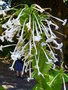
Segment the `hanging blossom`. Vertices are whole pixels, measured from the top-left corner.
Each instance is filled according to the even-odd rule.
[[[61,22],[63,26],[67,23],[67,19],[65,19],[63,20],[54,16],[50,15],[51,17]]]
[[[54,63],[59,60],[58,59],[57,57],[56,59],[56,55],[54,51],[53,50],[53,49],[57,49],[62,52],[62,49],[63,43],[59,43],[56,41],[57,37],[52,30],[52,27],[50,26],[53,26],[55,30],[58,30],[59,26],[49,18],[55,19],[61,22],[63,26],[64,25],[65,25],[67,21],[67,19],[63,20],[60,19],[53,16],[49,14],[43,13],[46,9],[40,7],[39,5],[35,4],[31,7],[28,8],[31,9],[27,11],[30,13],[26,13],[26,11],[27,7],[24,7],[20,12],[17,17],[18,18],[10,18],[13,16],[11,15],[6,23],[2,25],[2,28],[6,29],[5,30],[0,37],[0,39],[3,43],[5,40],[5,39],[10,42],[14,42],[15,35],[17,40],[18,40],[16,44],[15,47],[14,51],[12,53],[10,50],[12,61],[13,59],[13,62],[10,68],[12,70],[14,70],[14,65],[17,59],[17,58],[21,58],[23,56],[25,57],[21,60],[25,62],[24,63],[22,71],[22,75],[23,75],[25,71],[26,74],[28,70],[29,72],[29,78],[28,76],[27,81],[29,81],[34,78],[31,75],[32,71],[32,67],[31,65],[33,62],[33,58],[31,57],[35,57],[36,62],[35,69],[37,69],[38,73],[38,77],[40,74],[44,79],[44,74],[41,73],[39,63],[39,59],[40,57],[38,52],[39,52],[37,48],[38,47],[38,43],[42,42],[41,43],[41,45],[39,44],[47,60],[46,64],[48,64],[52,63],[54,67],[52,68],[55,68],[56,67]],[[0,45],[0,51],[3,51],[3,47],[4,48],[11,46],[14,46],[13,44],[9,45],[4,45],[6,46]],[[20,17],[22,17],[23,21],[23,25],[21,24]],[[51,44],[51,43],[55,44],[55,48],[54,45],[52,49]],[[46,50],[43,48],[48,47],[49,49],[50,50]],[[48,18],[44,18],[44,16],[43,15],[48,16],[46,17]],[[27,39],[28,34],[30,34],[28,38]],[[38,60],[36,56],[36,55],[38,55]],[[38,12],[33,12],[36,10]],[[40,14],[42,13],[43,14],[42,16]],[[40,12],[39,14],[37,13]],[[34,54],[33,52],[34,49]],[[27,33],[27,37],[26,35]],[[49,57],[50,55],[50,59]],[[34,11],[31,11],[32,10]],[[5,14],[5,11],[4,12]]]
[[[64,90],[66,90],[66,87],[64,77],[62,77],[63,80]]]
[[[7,29],[2,33],[2,37],[0,38],[3,42],[5,38],[7,41],[13,42],[13,40],[12,40],[16,33],[18,32],[19,33],[21,29],[21,25],[19,21],[20,20],[15,19],[11,20],[9,18],[8,22],[2,25],[2,28]]]
[[[41,75],[44,79],[44,75],[40,72],[39,65],[39,55],[37,60],[36,56],[35,55],[36,65],[35,67],[38,71],[38,75]]]

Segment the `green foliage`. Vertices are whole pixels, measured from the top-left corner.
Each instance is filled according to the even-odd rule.
[[[5,90],[1,85],[0,86],[0,90]]]

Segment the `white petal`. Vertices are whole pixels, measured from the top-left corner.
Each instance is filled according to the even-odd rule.
[[[1,44],[0,49],[1,52],[3,48],[3,47]]]
[[[66,18],[63,22],[62,26],[63,24],[63,26],[67,23],[67,19]]]
[[[13,71],[14,71],[14,68],[13,67],[9,67],[10,70]]]
[[[4,36],[0,36],[0,39],[3,43],[4,41]]]

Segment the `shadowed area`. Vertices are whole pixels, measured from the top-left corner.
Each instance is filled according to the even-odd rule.
[[[36,82],[35,80],[31,80],[30,82],[27,82],[27,75],[24,75],[23,78],[18,78],[16,77],[16,73],[12,71],[11,71],[8,69],[10,65],[11,64],[2,63],[0,60],[0,85],[2,85],[5,89],[10,90],[33,90],[31,89],[35,86]]]

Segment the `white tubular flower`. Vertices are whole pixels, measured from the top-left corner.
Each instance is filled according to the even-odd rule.
[[[64,19],[62,26],[63,24],[63,26],[67,23],[67,19]]]
[[[39,28],[41,34],[42,34],[42,30],[40,24],[36,15],[34,14],[35,17]]]
[[[29,43],[28,41],[22,48],[22,51],[24,51],[24,50]]]
[[[55,49],[59,49],[60,51],[61,47],[62,49],[63,43],[57,45],[59,46]]]
[[[50,60],[46,53],[44,49],[41,47],[41,48],[43,51],[48,61],[47,64],[52,63],[52,62],[51,58]]]
[[[19,14],[17,18],[18,21],[19,19],[21,16],[21,15],[25,8],[23,8]]]
[[[55,26],[55,30],[59,29],[59,26],[54,23],[51,22],[53,21],[49,21],[49,24]]]
[[[19,20],[17,19],[13,19],[12,22],[15,26],[21,26],[21,24]]]
[[[14,68],[12,66],[8,68],[11,69],[9,70],[14,71]]]
[[[22,76],[24,74],[25,64],[25,60],[24,62],[22,72]]]
[[[31,60],[29,63],[29,77],[27,79],[28,82],[33,79],[35,79],[31,77]]]
[[[22,39],[23,38],[23,34],[26,23],[26,20],[28,19],[25,19],[22,30],[20,38]]]
[[[19,52],[17,52],[13,53],[15,52],[11,53],[11,56],[12,60],[18,60],[16,59],[21,57],[21,56]]]
[[[26,23],[26,24],[28,31],[31,29],[29,23],[30,22]]]
[[[31,15],[29,15],[29,21],[26,25],[28,29],[28,32],[31,28]]]
[[[34,41],[38,41],[38,43],[41,39],[41,36],[34,36]]]
[[[1,1],[0,0],[0,5],[2,5],[6,3],[7,2]]]
[[[66,90],[66,87],[64,77],[62,77],[64,86],[64,90]]]
[[[2,28],[7,29],[7,28],[6,24],[2,24]]]
[[[16,60],[14,60],[11,67],[9,67],[9,69],[14,71],[14,68],[13,68],[15,64]]]
[[[36,32],[38,39],[41,39],[41,37],[39,33],[38,28],[36,22],[35,23]]]
[[[7,38],[6,37],[7,41],[11,42],[15,42],[11,39],[13,38]]]
[[[52,84],[59,75],[58,73],[50,83],[49,86],[53,85]]]
[[[54,49],[57,49],[61,51],[62,53],[62,49],[61,49],[63,45],[63,43],[59,44],[58,45],[57,41],[52,38],[48,38],[46,41],[48,44],[48,42],[52,42],[58,46]]]
[[[34,8],[37,10],[41,12],[41,13],[45,11],[46,10],[42,8],[38,5],[36,4],[33,4],[38,8]]]
[[[55,54],[52,50],[49,44],[42,42],[41,45],[42,47],[47,45],[48,46],[50,50],[49,53],[51,57],[54,62],[58,61],[58,60],[55,56]]]
[[[37,36],[34,36],[34,41],[38,41],[38,43],[41,39],[41,36],[39,34],[38,29],[35,21],[35,25]]]
[[[42,75],[43,79],[44,77],[44,76],[40,71],[38,63],[39,63],[39,55],[37,60],[36,56],[35,55],[36,65],[35,67],[38,71],[38,75]]]
[[[10,44],[12,45],[8,45],[2,46],[1,44],[0,49],[2,52],[2,49],[8,47],[17,45],[15,44]]]
[[[41,45],[42,47],[47,45],[45,44],[47,43],[42,42]]]
[[[63,27],[67,22],[67,19],[62,20],[62,19],[55,17],[51,15],[51,17],[61,22],[62,22]]]
[[[33,21],[33,32],[32,30],[33,38],[33,45],[35,49],[36,53],[37,56],[37,50],[34,39],[35,38],[34,33],[34,19]]]
[[[8,23],[5,23],[8,29],[9,28],[13,28],[13,26],[11,20],[10,19],[6,22]]]
[[[63,51],[61,49],[63,45],[63,43],[59,44],[58,45],[57,41],[53,40],[53,44],[54,42],[57,46],[56,49],[60,49],[58,50]]]
[[[29,46],[30,46],[29,53],[31,55],[32,46],[31,43],[31,39],[30,37]]]
[[[50,26],[51,22],[52,21],[44,20],[46,21],[48,25],[48,29],[52,37],[53,35],[54,39],[56,36],[52,31]]]
[[[48,31],[48,27],[46,27],[46,26],[42,24],[42,29],[44,32],[46,37],[49,38],[51,36],[49,32]]]
[[[3,48],[3,47],[1,44],[0,49],[1,52]]]
[[[55,39],[51,38],[48,38],[46,41],[46,43],[49,43],[53,41]]]
[[[58,60],[55,56],[55,54],[50,47],[47,43],[46,46],[47,44],[50,50],[50,52],[49,52],[51,57],[54,62],[57,62]]]
[[[0,15],[6,15],[6,14],[4,10],[0,10]]]
[[[16,44],[9,44],[11,45],[7,45],[3,46],[3,48],[12,46],[16,46]]]
[[[55,69],[56,67],[56,65],[54,63],[52,69]]]
[[[12,37],[13,39],[14,34],[13,36],[13,30],[9,30],[11,31],[6,30],[5,33],[5,37],[7,41],[13,42]]]
[[[0,36],[0,39],[3,43],[4,41],[4,35],[2,36]]]

